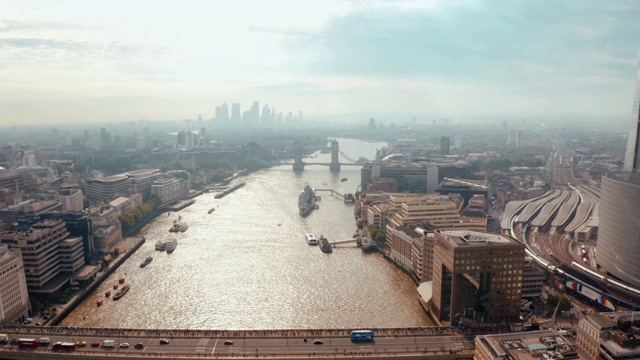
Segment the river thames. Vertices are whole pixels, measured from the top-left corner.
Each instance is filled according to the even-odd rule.
[[[392,327],[432,326],[431,322],[419,303],[416,287],[409,277],[378,254],[363,254],[357,247],[337,248],[330,254],[323,254],[317,246],[309,246],[304,239],[305,232],[323,235],[331,241],[351,239],[356,228],[353,213],[353,205],[344,204],[342,199],[327,192],[318,192],[320,207],[305,218],[299,217],[296,197],[307,183],[315,188],[333,189],[341,193],[355,193],[360,180],[360,166],[343,166],[341,172],[331,173],[327,166],[308,166],[302,173],[294,173],[289,165],[265,169],[237,179],[234,183],[247,182],[245,186],[221,199],[214,199],[214,192],[198,196],[194,204],[177,213],[162,214],[143,228],[139,235],[146,237],[146,242],[104,283],[69,315],[60,325],[90,327],[197,329],[258,329]],[[340,150],[353,159],[363,156],[372,160],[376,150],[386,144],[339,138]],[[125,277],[132,288],[120,301],[106,299],[100,308],[95,303],[121,277]],[[180,244],[172,254],[155,251],[155,243],[176,238]],[[167,231],[179,215],[190,226],[186,232],[175,234]],[[315,158],[306,158],[306,162],[330,162],[330,154],[314,153]],[[149,256],[155,259],[145,268],[139,268],[140,261]],[[341,155],[340,162],[350,162]]]

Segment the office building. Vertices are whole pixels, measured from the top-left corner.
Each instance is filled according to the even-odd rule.
[[[240,125],[241,119],[242,121],[241,114],[242,116],[240,105],[239,103],[233,103],[231,109],[231,120],[234,125]]]
[[[188,180],[175,178],[163,178],[155,181],[151,186],[151,194],[159,197],[162,204],[166,204],[179,199],[188,195],[189,191],[189,185]]]
[[[534,298],[542,296],[544,283],[546,279],[546,273],[538,268],[532,258],[526,256],[523,271],[522,294],[522,298]]]
[[[84,197],[81,189],[61,189],[57,195],[57,200],[62,203],[62,210],[66,212],[78,212],[83,210],[83,201]]]
[[[639,66],[631,121],[624,163],[624,173],[617,176],[612,174],[602,177],[597,249],[598,253],[598,264],[608,273],[636,287],[640,287],[640,264],[636,250],[640,241],[640,223],[637,218],[640,213],[640,149],[638,132],[640,131],[640,66]]]
[[[134,194],[142,194],[144,200],[148,199],[151,189],[151,185],[155,180],[159,179],[163,176],[158,169],[139,169],[102,178],[87,180],[85,188],[87,198],[95,202],[105,202],[121,196],[126,196]]]
[[[431,280],[433,267],[433,249],[434,245],[433,228],[429,223],[421,226],[407,226],[403,225],[396,228],[387,228],[387,242],[391,249],[389,256],[396,264],[405,270],[419,283]]]
[[[390,218],[390,224],[392,227],[414,223],[428,223],[432,225],[437,229],[451,230],[460,228],[460,214],[462,203],[460,198],[450,197],[433,194],[430,194],[401,203],[399,210]]]
[[[129,185],[129,194],[143,194],[143,201],[145,201],[149,198],[151,190],[151,186],[153,182],[161,178],[162,174],[159,169],[141,169],[137,170],[133,170],[125,173],[128,177]]]
[[[479,324],[483,323],[498,324],[507,324],[519,321],[525,249],[523,244],[509,237],[493,234],[462,230],[447,231],[435,230],[434,235],[433,275],[432,296],[428,303],[431,314],[444,324]]]
[[[633,171],[637,172],[640,171],[640,148],[639,144],[640,136],[640,58],[639,60],[636,81],[636,86],[631,118],[629,128],[629,133],[627,143],[623,170],[629,172]]]
[[[177,133],[177,143],[180,148],[188,149],[192,149],[195,148],[197,142],[197,138],[196,134],[190,131],[181,131]]]
[[[440,154],[445,155],[449,155],[450,153],[450,138],[447,136],[442,136],[440,140]]]
[[[637,313],[629,312],[608,312],[604,313],[592,314],[581,318],[578,324],[576,335],[576,345],[587,354],[586,359],[593,360],[615,360],[636,359],[640,358],[640,332],[638,331],[640,324]]]
[[[90,179],[86,180],[85,190],[86,192],[86,197],[90,200],[101,202],[107,201],[124,194],[128,194],[129,188],[128,177],[124,174],[119,174],[96,179]]]
[[[38,222],[23,230],[13,230],[0,233],[0,242],[9,246],[10,249],[17,249],[21,251],[24,264],[26,283],[30,293],[46,294],[51,295],[59,291],[70,281],[72,274],[63,275],[63,273],[76,270],[81,266],[83,254],[82,249],[83,245],[81,238],[67,241],[69,235],[64,222],[60,219],[46,219]]]
[[[391,178],[395,180],[397,184],[397,189],[399,192],[418,193],[434,193],[438,183],[438,166],[435,164],[396,162],[375,162],[364,164],[361,170],[361,189],[367,189],[369,183],[373,183],[375,178]]]
[[[611,175],[602,177],[597,249],[598,263],[605,271],[619,279],[636,287],[640,287],[640,264],[636,250],[640,241],[640,223],[637,218],[640,213],[640,173],[634,171],[617,176]]]
[[[30,304],[26,282],[24,265],[20,251],[16,250],[10,250],[8,245],[4,244],[0,246],[0,323],[5,324],[14,323],[16,319],[27,317],[30,309]]]

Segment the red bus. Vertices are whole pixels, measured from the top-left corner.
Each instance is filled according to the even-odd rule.
[[[22,338],[18,339],[18,346],[22,348],[31,348],[35,349],[38,348],[38,343],[36,339],[34,338]]]
[[[60,351],[72,351],[76,350],[76,343],[70,342],[57,342],[53,344],[53,350]]]

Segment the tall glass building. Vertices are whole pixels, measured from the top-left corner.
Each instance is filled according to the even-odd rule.
[[[638,144],[640,127],[640,62],[639,62],[632,116],[624,164],[624,173],[618,176],[610,175],[602,178],[598,236],[598,263],[608,273],[636,287],[640,287],[640,234],[640,148]]]
[[[640,171],[640,147],[638,141],[640,133],[640,60],[639,58],[638,70],[634,100],[632,112],[633,115],[630,122],[629,133],[624,163],[624,171]]]

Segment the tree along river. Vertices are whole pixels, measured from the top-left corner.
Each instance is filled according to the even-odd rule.
[[[350,240],[356,229],[352,205],[344,204],[342,199],[328,192],[317,192],[319,208],[303,219],[298,213],[297,198],[306,183],[315,188],[334,189],[341,193],[355,193],[360,182],[360,166],[343,166],[341,172],[331,173],[327,166],[313,165],[299,173],[293,172],[289,164],[259,171],[238,179],[234,183],[247,182],[245,186],[221,199],[214,199],[214,192],[196,197],[196,203],[177,213],[162,214],[145,226],[139,234],[147,241],[91,295],[62,322],[62,326],[138,328],[213,329],[351,328],[364,327],[405,327],[433,325],[419,303],[416,287],[409,277],[377,253],[364,255],[357,247],[336,248],[332,254],[323,254],[317,246],[309,246],[304,239],[304,233],[323,235],[331,241]],[[339,138],[340,150],[353,159],[363,156],[372,159],[376,150],[386,144]],[[104,293],[123,276],[132,288],[119,302],[104,298]],[[155,242],[178,239],[178,246],[172,254],[155,251]],[[169,233],[168,229],[179,216],[190,226],[185,233]],[[307,162],[330,162],[330,155],[317,152]],[[155,258],[148,266],[140,269],[139,264],[148,256]],[[105,300],[102,306],[96,307],[97,297]],[[341,155],[340,162],[350,162]]]

